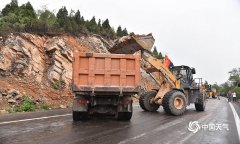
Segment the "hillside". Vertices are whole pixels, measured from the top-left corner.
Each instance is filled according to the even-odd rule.
[[[0,79],[0,109],[4,110],[13,111],[15,107],[21,105],[25,96],[29,97],[32,102],[39,108],[43,105],[46,105],[52,108],[65,108],[71,106],[73,95],[71,91],[72,77],[72,69],[73,51],[101,53],[109,53],[108,49],[114,45],[114,41],[109,39],[104,38],[98,35],[84,35],[74,36],[70,35],[48,36],[43,36],[26,33],[19,33],[17,34],[11,34],[0,37]],[[154,88],[156,85],[155,81],[141,68],[142,80],[142,90]]]

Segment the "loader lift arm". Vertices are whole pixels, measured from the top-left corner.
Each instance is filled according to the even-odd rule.
[[[142,59],[143,59],[144,67],[143,67],[153,78],[160,86],[160,88],[156,90],[151,90],[141,94],[139,101],[140,107],[144,110],[150,112],[155,112],[161,106],[163,106],[165,112],[174,115],[181,115],[185,112],[187,105],[190,105],[190,103],[195,103],[196,111],[205,111],[205,95],[201,92],[199,87],[194,86],[195,84],[193,77],[193,74],[196,74],[195,69],[188,66],[174,66],[169,68],[163,64],[163,61],[154,57],[150,51],[153,46],[155,40],[154,39],[151,34],[145,35],[138,35],[130,34],[130,35],[120,38],[114,46],[109,50],[111,53],[124,54],[132,54],[136,52],[141,51]],[[152,72],[157,72],[156,75]],[[158,81],[157,76],[160,76]]]
[[[162,103],[162,99],[163,97],[169,90],[174,89],[180,89],[180,80],[176,79],[176,78],[168,68],[164,65],[162,61],[156,58],[151,54],[150,50],[153,46],[155,40],[152,35],[153,34],[143,35],[138,35],[130,34],[129,36],[123,37],[116,43],[114,47],[109,50],[111,53],[126,54],[132,54],[138,51],[141,51],[142,57],[145,61],[149,63],[151,66],[146,68],[146,71],[149,73],[155,72],[159,72],[164,79],[161,83],[157,81],[157,82],[160,86],[160,88],[157,92],[156,98],[155,96],[154,98],[154,102],[160,104]]]
[[[168,67],[165,66],[161,60],[156,58],[150,54],[145,50],[146,51],[142,51],[142,58],[152,66],[145,68],[146,71],[151,74],[153,72],[159,72],[164,79],[161,83],[159,82],[156,83],[160,84],[160,88],[157,92],[156,96],[154,98],[154,102],[160,104],[160,105],[162,104],[162,100],[165,94],[172,89],[180,89],[180,79],[177,79],[168,68]]]

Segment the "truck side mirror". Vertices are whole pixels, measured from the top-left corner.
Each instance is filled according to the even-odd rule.
[[[195,68],[192,68],[191,70],[192,74],[196,74],[196,72]]]

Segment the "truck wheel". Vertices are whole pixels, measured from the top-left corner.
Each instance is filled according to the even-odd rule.
[[[73,121],[81,121],[79,120],[83,121],[88,119],[88,113],[86,112],[79,112],[73,111],[72,113]]]
[[[146,111],[153,112],[157,111],[160,105],[156,104],[150,101],[156,96],[157,92],[155,91],[149,91],[144,93],[140,96],[139,103],[141,108]]]
[[[117,120],[124,121],[129,121],[132,117],[132,112],[117,112],[116,116]]]
[[[181,115],[185,112],[186,108],[186,98],[184,94],[185,93],[183,93],[179,91],[174,90],[172,91],[171,91],[165,94],[165,96],[163,98],[162,104],[164,109],[166,113],[177,116],[177,115]]]
[[[205,111],[206,101],[203,94],[200,94],[202,95],[198,98],[198,102],[195,102],[195,105],[196,111]]]

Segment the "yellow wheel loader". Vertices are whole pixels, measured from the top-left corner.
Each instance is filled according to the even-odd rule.
[[[143,93],[140,97],[139,102],[142,109],[149,112],[153,112],[157,111],[160,106],[162,105],[166,113],[173,115],[182,115],[185,111],[187,106],[191,103],[195,104],[196,111],[204,111],[205,109],[206,99],[204,94],[201,90],[200,84],[196,83],[193,78],[193,74],[196,73],[195,69],[188,66],[174,66],[169,68],[164,65],[162,61],[154,57],[150,51],[153,46],[155,40],[151,34],[147,35],[136,35],[132,34],[124,39],[120,39],[114,47],[109,50],[111,53],[126,54],[134,53],[140,50],[142,55],[143,60],[147,63],[144,68],[156,81],[159,85],[161,89],[156,89]],[[153,72],[157,72],[160,73],[161,81],[159,81],[154,77]]]
[[[205,90],[207,99],[208,98],[215,98],[213,99],[217,98],[216,92],[217,93],[216,89],[212,87],[213,86],[209,84],[205,84]]]

